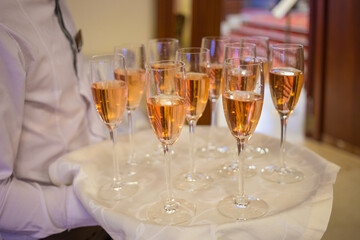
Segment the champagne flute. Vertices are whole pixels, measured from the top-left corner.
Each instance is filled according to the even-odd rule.
[[[250,62],[254,60],[256,56],[256,44],[252,43],[230,42],[230,43],[225,44],[225,52],[224,63],[228,59],[237,58],[241,58],[243,62]],[[221,165],[217,170],[218,174],[224,177],[232,177],[237,175],[238,169],[237,157],[230,156],[232,157],[230,162]],[[250,164],[245,168],[246,170],[245,172],[247,177],[250,177],[256,174],[256,166]],[[234,151],[229,151],[232,152]]]
[[[195,130],[196,124],[205,109],[208,100],[210,79],[209,78],[209,68],[210,60],[209,49],[194,47],[192,48],[185,48],[179,49],[176,53],[176,60],[185,62],[186,75],[186,79],[185,83],[187,87],[186,104],[186,119],[189,125],[189,157],[191,165],[190,172],[184,173],[177,177],[176,184],[177,188],[190,191],[199,190],[207,187],[213,180],[210,176],[205,173],[196,171],[194,154],[195,134]]]
[[[211,103],[211,125],[209,135],[209,141],[207,146],[201,147],[199,152],[200,156],[203,156],[209,158],[215,158],[221,156],[222,153],[226,152],[227,148],[226,146],[216,146],[214,142],[214,133],[215,123],[216,111],[218,100],[222,92],[222,81],[223,83],[222,75],[224,55],[225,48],[225,44],[229,42],[229,38],[220,36],[208,36],[202,38],[202,42],[201,47],[206,48],[210,50],[210,86],[209,99]]]
[[[256,45],[256,57],[262,61],[263,62],[265,79],[265,83],[269,83],[269,60],[270,62],[269,55],[269,37],[263,36],[249,36],[247,37],[242,37],[237,40],[243,43],[252,43]],[[260,145],[254,146],[251,141],[247,144],[246,154],[248,159],[251,159],[263,156],[269,152],[269,148],[261,146]]]
[[[170,148],[177,140],[180,134],[184,124],[186,113],[186,104],[185,97],[187,92],[185,82],[185,68],[184,63],[173,61],[160,61],[151,63],[147,66],[146,79],[146,101],[149,119],[154,132],[163,147],[163,151],[165,158],[165,171],[167,191],[167,198],[156,203],[148,209],[147,214],[149,219],[159,224],[168,224],[173,225],[185,222],[191,219],[195,212],[195,206],[182,199],[175,199],[172,191],[171,160],[171,152]]]
[[[179,40],[174,38],[157,38],[153,39],[150,39],[148,43],[148,63],[151,63],[156,61],[171,60],[175,60],[176,54],[177,49],[178,51],[179,45]],[[147,154],[147,156],[153,157],[162,155],[162,146],[163,145],[159,144],[156,150],[152,153]],[[171,153],[174,153],[173,149]]]
[[[239,39],[237,39],[240,43],[245,44],[255,44],[256,48],[256,57],[262,61],[264,66],[265,83],[267,83],[269,78],[269,68],[270,54],[269,41],[269,37],[263,36],[249,36],[247,37],[242,37]]]
[[[257,60],[252,61],[248,61],[238,58],[225,60],[224,67],[224,81],[222,101],[227,124],[237,143],[238,156],[237,160],[239,168],[238,175],[238,193],[227,197],[220,201],[217,206],[218,211],[225,216],[235,220],[244,220],[256,218],[265,214],[268,210],[268,206],[266,202],[258,198],[244,194],[244,159],[243,155],[247,142],[254,132],[259,120],[262,110],[264,95],[264,76],[261,62]]]
[[[149,57],[148,62],[151,63],[155,61],[170,60],[175,60],[176,54],[177,49],[178,51],[179,45],[179,40],[174,38],[157,38],[149,40],[148,45],[148,53]]]
[[[127,78],[128,88],[128,94],[126,107],[128,115],[129,135],[129,156],[126,169],[127,175],[131,176],[137,173],[139,170],[140,163],[135,159],[134,144],[134,135],[133,120],[132,115],[139,105],[144,90],[145,80],[145,62],[146,58],[144,45],[139,43],[129,43],[127,44],[123,44],[114,48],[114,54],[116,55],[120,54],[124,56],[125,60]],[[117,70],[115,75],[117,79],[121,79],[121,71]]]
[[[225,44],[224,57],[224,62],[226,59],[235,58],[245,58],[252,59],[256,57],[256,44],[252,43],[231,42],[230,42]]]
[[[128,87],[125,66],[125,58],[121,55],[100,55],[92,57],[90,62],[91,72],[91,89],[96,109],[101,119],[108,129],[113,143],[113,164],[114,174],[112,183],[107,183],[100,188],[100,196],[107,200],[117,200],[129,197],[135,194],[138,190],[138,184],[132,184],[123,181],[119,171],[119,163],[118,154],[116,146],[117,136],[117,129],[121,123],[127,100],[127,95]],[[123,72],[121,80],[117,80],[115,77],[115,69]]]
[[[271,47],[272,66],[269,75],[269,83],[272,100],[275,107],[280,116],[281,124],[281,135],[279,166],[269,166],[261,170],[262,177],[267,180],[283,184],[299,182],[304,178],[304,174],[300,171],[294,168],[286,167],[285,156],[286,128],[288,119],[297,104],[301,91],[303,83],[304,65],[304,47],[299,44],[276,44]]]

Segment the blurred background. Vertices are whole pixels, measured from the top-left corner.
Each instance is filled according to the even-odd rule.
[[[323,238],[325,240],[342,238],[357,239],[360,232],[360,207],[355,205],[360,199],[360,189],[354,184],[360,180],[360,84],[356,58],[360,53],[360,0],[354,0],[227,0],[78,0],[74,1],[66,0],[78,28],[82,30],[84,41],[83,52],[86,57],[99,53],[112,52],[113,47],[122,43],[135,42],[147,43],[149,39],[159,37],[174,37],[179,39],[181,47],[200,46],[202,37],[207,36],[224,35],[234,37],[257,35],[270,36],[270,43],[290,42],[303,44],[305,48],[305,82],[299,102],[288,122],[288,138],[289,142],[302,144],[342,167],[334,188],[335,193],[333,210],[328,229]],[[261,120],[256,131],[278,138],[280,137],[280,124],[279,117],[274,108],[267,89]],[[210,124],[210,110],[208,107],[198,124]],[[225,126],[221,104],[219,104],[217,126]],[[283,9],[278,10],[280,4]]]
[[[360,9],[360,3],[356,0],[347,0],[343,1],[333,0],[284,0],[290,7],[285,9],[280,18],[274,14],[274,7],[282,2],[281,0],[124,0],[106,0],[101,2],[94,0],[80,0],[72,1],[66,0],[73,15],[77,27],[82,29],[84,40],[83,54],[88,57],[95,54],[113,51],[113,47],[122,43],[135,42],[147,43],[149,39],[159,37],[177,37],[180,41],[181,47],[200,46],[202,36],[214,35],[226,35],[234,38],[243,36],[260,35],[270,36],[270,43],[287,42],[300,43],[305,46],[306,76],[304,87],[300,101],[289,121],[288,137],[301,142],[306,136],[319,141],[323,141],[356,154],[360,154],[360,128],[358,124],[360,120],[360,99],[359,94],[360,84],[357,78],[355,60],[356,54],[360,54],[359,44],[360,40],[359,19],[356,9]],[[273,111],[264,112],[257,131],[279,137],[280,124],[274,109],[270,106]],[[198,124],[210,124],[210,111],[208,107]],[[220,106],[218,125],[225,124]]]

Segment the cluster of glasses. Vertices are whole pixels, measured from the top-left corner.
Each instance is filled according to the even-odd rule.
[[[100,196],[106,199],[119,200],[133,196],[140,189],[136,182],[124,180],[123,175],[131,176],[139,172],[143,164],[135,158],[132,113],[139,105],[143,92],[145,92],[147,111],[151,126],[161,145],[165,160],[165,172],[167,192],[166,199],[158,202],[149,207],[147,214],[149,220],[161,224],[178,224],[190,220],[195,214],[195,205],[183,199],[175,198],[172,187],[188,191],[195,191],[207,188],[214,180],[209,174],[196,170],[194,152],[210,159],[216,159],[231,151],[227,146],[217,146],[213,139],[217,101],[222,96],[223,108],[228,127],[237,144],[237,157],[231,162],[218,167],[217,174],[225,177],[235,175],[238,182],[238,192],[225,198],[218,203],[217,208],[221,214],[235,220],[246,220],[263,216],[269,210],[266,202],[254,196],[245,195],[244,182],[246,176],[254,175],[257,171],[254,165],[245,163],[245,150],[248,146],[247,156],[259,157],[270,151],[264,146],[250,146],[248,142],[257,127],[263,106],[265,81],[270,87],[272,100],[281,120],[281,135],[279,166],[269,166],[260,170],[260,175],[265,179],[282,184],[300,182],[304,176],[301,171],[287,167],[284,160],[287,119],[293,111],[299,97],[303,83],[304,63],[304,50],[302,45],[292,44],[275,44],[269,47],[269,39],[265,37],[246,37],[231,41],[225,37],[204,37],[200,48],[179,48],[179,40],[169,38],[149,40],[148,49],[148,61],[146,65],[145,48],[143,44],[128,44],[115,47],[114,54],[109,55],[95,56],[91,59],[91,88],[96,109],[101,119],[109,130],[113,145],[113,163],[114,175],[112,180],[100,188]],[[173,182],[171,172],[172,146],[178,139],[186,120],[189,126],[189,158],[191,165],[189,171],[178,175]],[[117,129],[121,123],[125,108],[128,112],[130,153],[125,165],[120,166],[118,159],[118,151],[116,147]],[[211,128],[208,144],[195,149],[195,127],[209,100],[211,104]]]

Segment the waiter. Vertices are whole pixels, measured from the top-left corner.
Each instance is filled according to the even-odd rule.
[[[35,1],[31,0],[0,0],[0,171],[0,239],[37,239],[51,236],[47,239],[105,239],[109,237],[100,227],[90,227],[68,232],[68,230],[88,226],[99,225],[77,199],[72,186],[56,186],[52,184],[48,172],[49,165],[64,154],[89,144],[93,140],[100,140],[91,128],[92,124],[90,117],[91,108],[88,82],[82,57],[79,51],[81,41],[64,1],[50,0]]]

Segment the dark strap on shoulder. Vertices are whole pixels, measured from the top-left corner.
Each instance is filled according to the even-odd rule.
[[[76,55],[77,51],[76,49],[74,40],[68,30],[66,29],[62,15],[59,3],[59,0],[55,0],[55,15],[56,15],[60,26],[65,36],[68,40],[69,41],[73,56],[73,65],[76,76],[77,74],[77,59]]]

